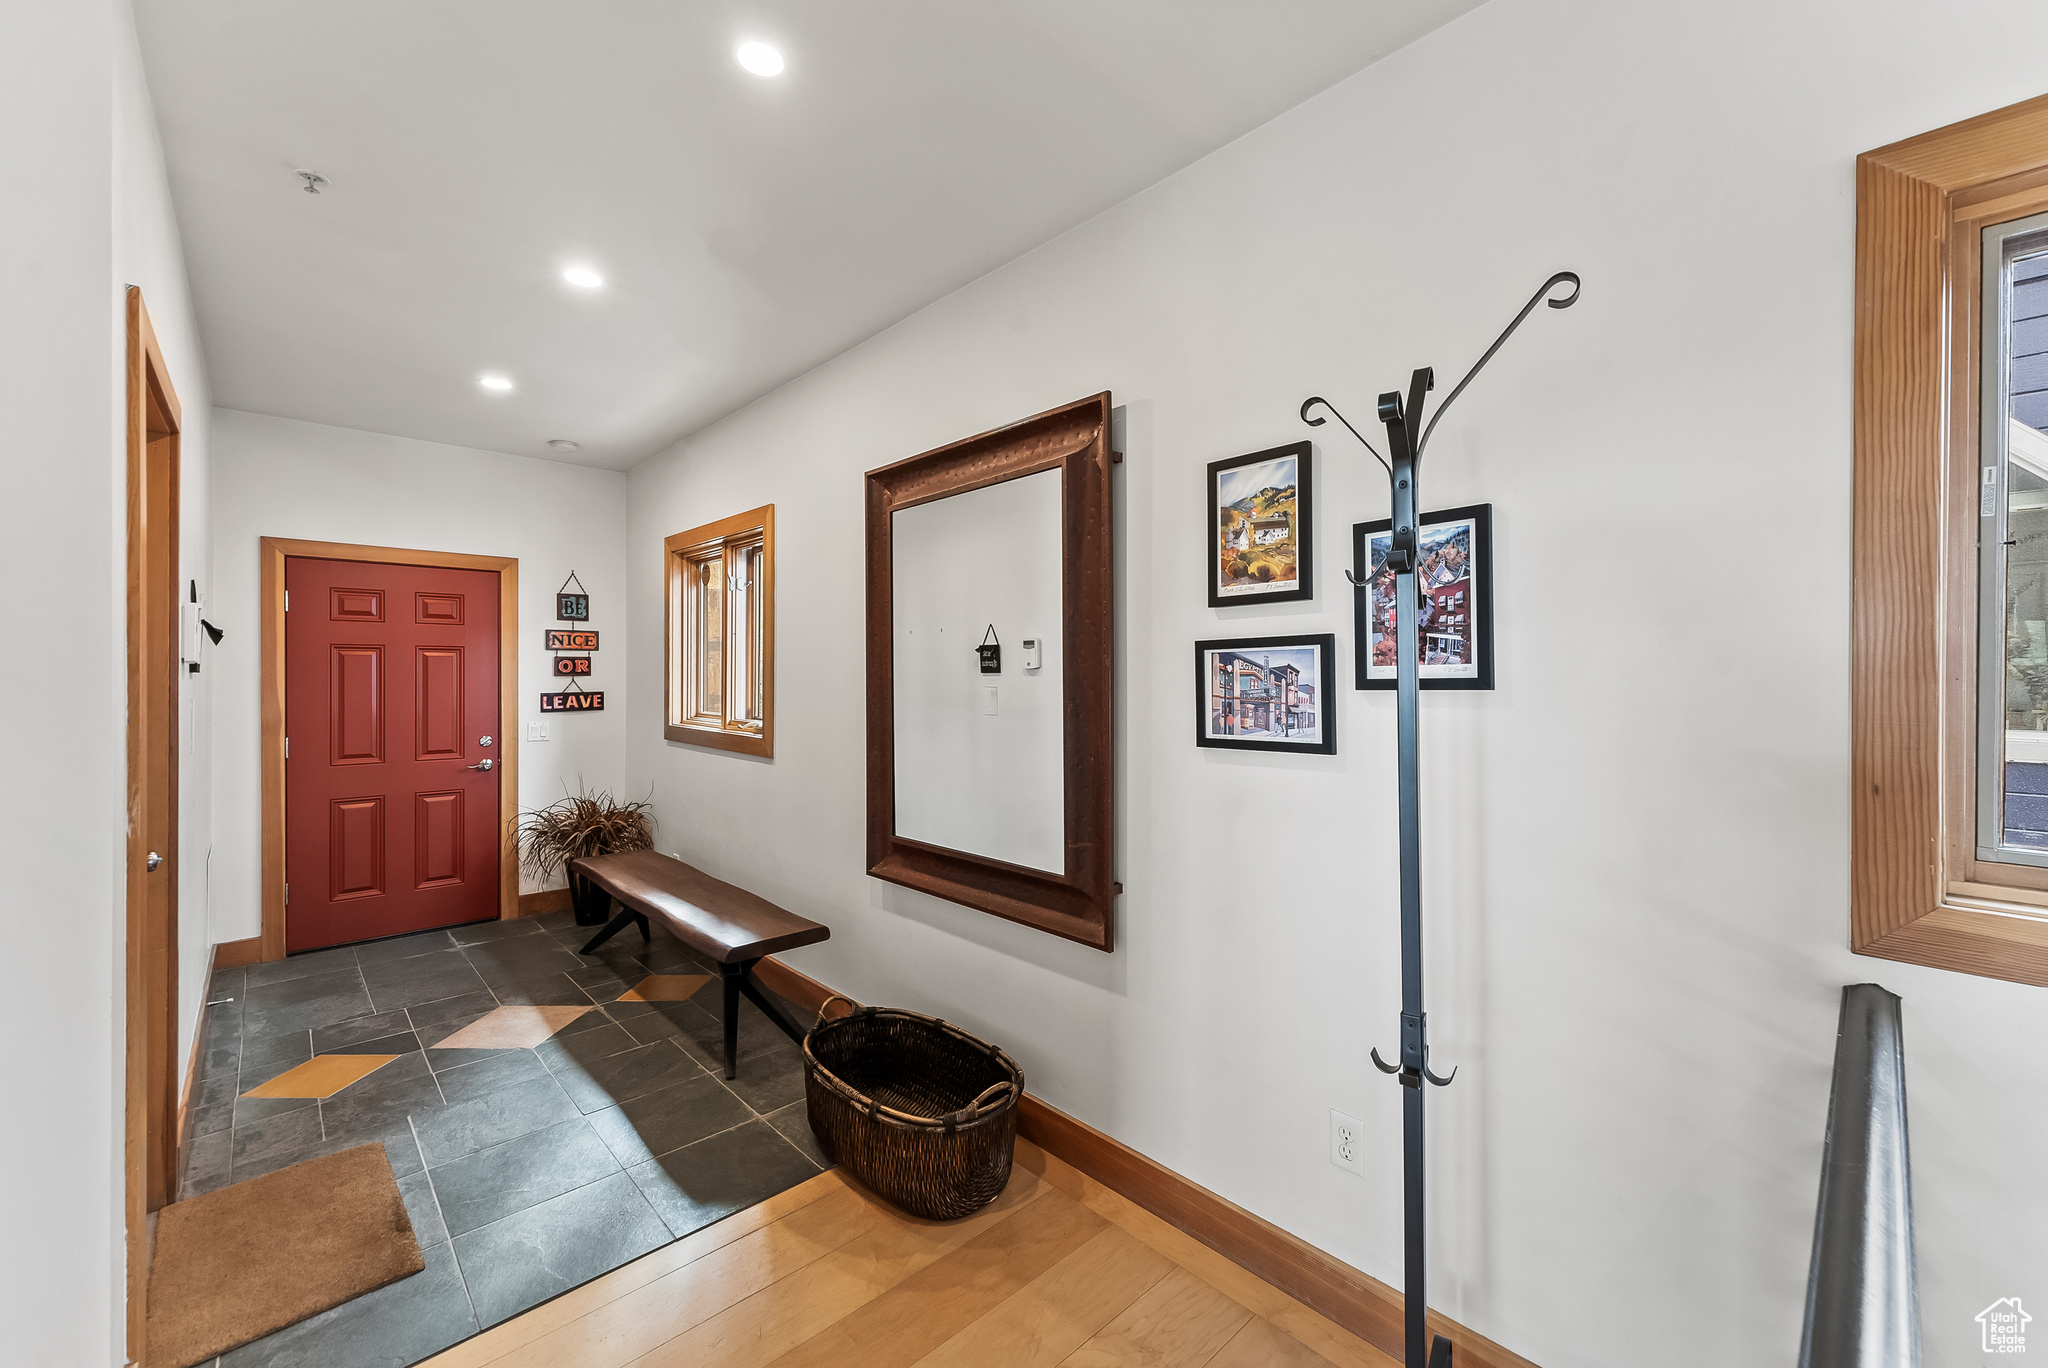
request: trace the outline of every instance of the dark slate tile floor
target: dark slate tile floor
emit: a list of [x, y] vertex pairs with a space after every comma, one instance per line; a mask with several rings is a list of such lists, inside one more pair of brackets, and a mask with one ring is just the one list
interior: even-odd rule
[[[188, 1197], [371, 1140], [383, 1142], [427, 1261], [427, 1270], [226, 1354], [212, 1368], [401, 1368], [811, 1176], [827, 1165], [804, 1116], [801, 1051], [749, 1004], [742, 1005], [740, 1079], [723, 1080], [718, 974], [659, 931], [647, 946], [629, 929], [591, 957], [574, 952], [593, 933], [564, 912], [318, 952], [215, 974], [180, 1195]], [[594, 1009], [531, 1050], [433, 1049], [433, 1044], [502, 1005], [588, 1005]], [[321, 1053], [396, 1054], [392, 1062], [327, 1100], [242, 1098], [242, 1093]], [[653, 973], [711, 973], [712, 981], [687, 1003], [616, 1003], [618, 995]]]

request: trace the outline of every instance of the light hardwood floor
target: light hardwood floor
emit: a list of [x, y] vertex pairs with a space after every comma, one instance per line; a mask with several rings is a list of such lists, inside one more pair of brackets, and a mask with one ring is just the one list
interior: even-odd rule
[[967, 1220], [937, 1225], [904, 1217], [832, 1171], [640, 1259], [428, 1360], [424, 1368], [906, 1368], [1396, 1368], [1396, 1361], [1029, 1142], [1019, 1141], [1013, 1180], [997, 1202]]

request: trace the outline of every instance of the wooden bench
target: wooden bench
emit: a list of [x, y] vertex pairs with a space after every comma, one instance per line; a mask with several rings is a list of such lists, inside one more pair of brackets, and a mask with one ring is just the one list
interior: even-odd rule
[[651, 939], [648, 917], [658, 918], [684, 945], [718, 963], [722, 974], [725, 1078], [736, 1078], [739, 995], [744, 994], [792, 1039], [801, 1042], [804, 1033], [771, 1002], [752, 970], [765, 955], [829, 939], [829, 929], [657, 851], [644, 850], [571, 860], [568, 869], [572, 899], [581, 912], [599, 898], [604, 911], [615, 901], [622, 908], [580, 951], [587, 956], [630, 923], [638, 922], [644, 942]]

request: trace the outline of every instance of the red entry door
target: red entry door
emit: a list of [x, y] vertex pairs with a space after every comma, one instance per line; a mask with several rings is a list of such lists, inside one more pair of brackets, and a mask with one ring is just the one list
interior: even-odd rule
[[292, 557], [286, 560], [286, 728], [287, 950], [300, 951], [497, 917], [500, 897], [500, 763], [509, 744], [500, 719], [500, 585], [495, 572]]

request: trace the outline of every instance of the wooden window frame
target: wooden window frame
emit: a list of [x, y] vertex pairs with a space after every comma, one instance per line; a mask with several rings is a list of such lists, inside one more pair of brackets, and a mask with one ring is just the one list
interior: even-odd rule
[[[769, 759], [774, 755], [774, 575], [775, 553], [774, 506], [770, 504], [670, 536], [664, 540], [664, 734], [667, 741], [716, 748]], [[717, 726], [699, 722], [689, 696], [697, 670], [684, 668], [684, 659], [696, 662], [696, 593], [686, 572], [690, 563], [716, 553], [725, 561], [725, 574], [730, 575], [732, 553], [758, 543], [761, 552], [755, 601], [758, 620], [758, 650], [753, 669], [760, 686], [761, 714], [759, 729], [744, 727], [733, 719], [730, 665], [725, 665], [727, 682]], [[728, 613], [725, 641], [734, 639]]]
[[2048, 210], [2048, 97], [2041, 97], [1865, 153], [1859, 159], [1856, 285], [1852, 697], [1852, 830], [1851, 949], [1857, 953], [2048, 987], [2048, 869], [1978, 860], [1976, 842], [1977, 563], [1981, 230]]

